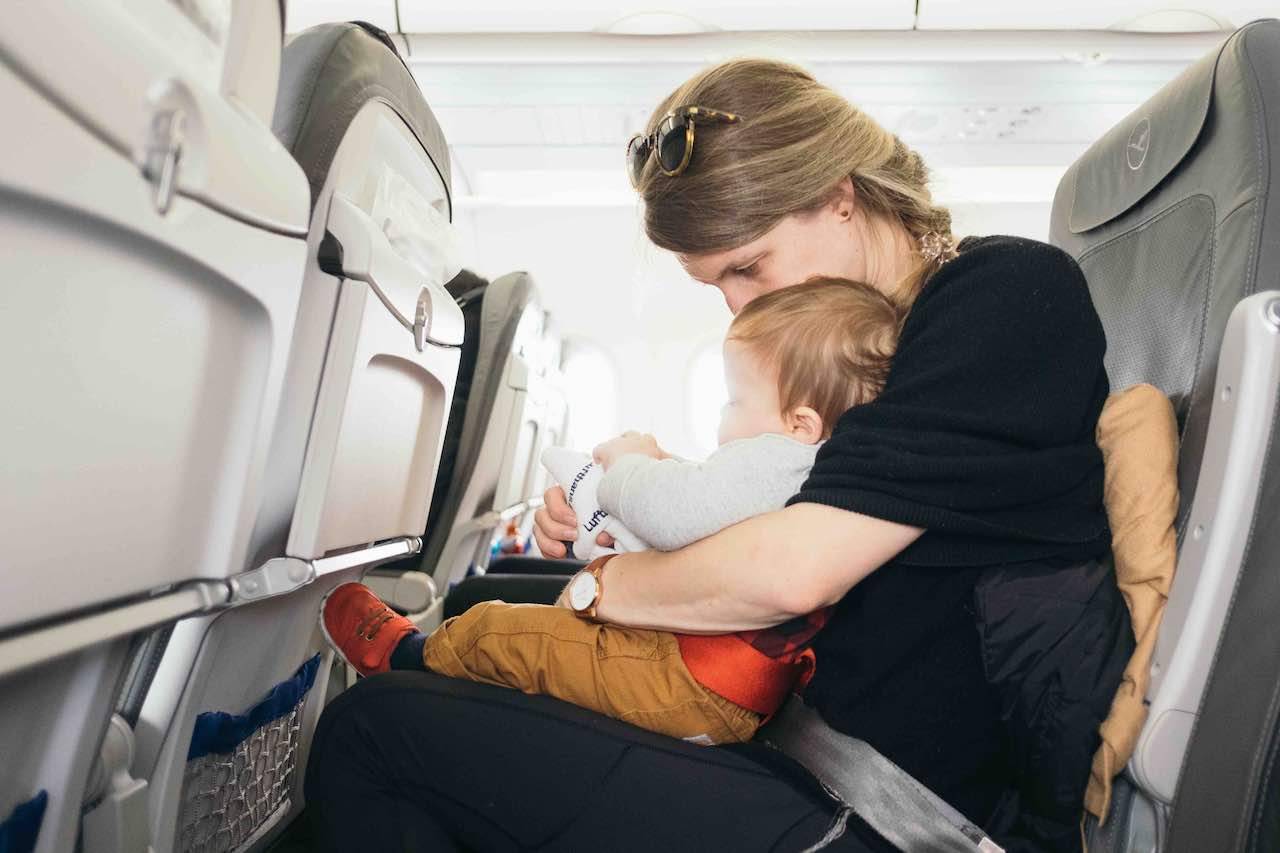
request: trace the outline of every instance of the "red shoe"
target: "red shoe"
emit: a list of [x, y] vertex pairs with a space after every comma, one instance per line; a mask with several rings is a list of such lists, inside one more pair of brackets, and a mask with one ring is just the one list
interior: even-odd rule
[[322, 600], [320, 626], [327, 640], [344, 660], [364, 676], [389, 670], [391, 654], [403, 638], [418, 629], [413, 622], [393, 611], [369, 589], [360, 583], [351, 582], [340, 585], [329, 592]]

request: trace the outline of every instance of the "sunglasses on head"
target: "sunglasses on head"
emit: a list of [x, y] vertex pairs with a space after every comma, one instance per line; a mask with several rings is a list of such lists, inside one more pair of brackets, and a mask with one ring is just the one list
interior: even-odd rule
[[651, 153], [655, 156], [660, 169], [667, 177], [681, 174], [688, 166], [692, 156], [696, 122], [712, 122], [735, 123], [742, 119], [737, 114], [696, 106], [689, 106], [674, 110], [663, 117], [650, 135], [637, 134], [630, 139], [627, 148], [627, 162], [629, 176], [633, 187], [638, 186], [644, 168]]

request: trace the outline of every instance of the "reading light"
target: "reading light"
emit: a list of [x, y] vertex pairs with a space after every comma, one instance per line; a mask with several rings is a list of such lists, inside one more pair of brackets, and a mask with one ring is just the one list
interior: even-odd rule
[[691, 16], [682, 13], [663, 11], [646, 11], [626, 15], [601, 28], [598, 32], [620, 35], [642, 35], [649, 36], [698, 34], [712, 32], [714, 28]]

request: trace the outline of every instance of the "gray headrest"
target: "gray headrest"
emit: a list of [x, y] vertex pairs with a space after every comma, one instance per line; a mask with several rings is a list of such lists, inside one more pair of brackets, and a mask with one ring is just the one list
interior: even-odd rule
[[420, 143], [440, 175], [449, 197], [450, 219], [452, 214], [450, 163], [446, 140], [439, 124], [423, 98], [418, 85], [386, 34], [362, 22], [318, 25], [299, 34], [284, 47], [280, 84], [273, 121], [273, 132], [299, 163], [310, 182], [313, 206], [325, 182], [334, 155], [350, 123], [362, 106], [371, 100], [380, 100], [396, 112]]
[[1074, 168], [1076, 187], [1067, 225], [1073, 233], [1080, 233], [1093, 229], [1121, 215], [1143, 199], [1187, 156], [1199, 135], [1208, 114], [1215, 71], [1221, 51], [1214, 51], [1192, 65], [1122, 122], [1114, 127], [1084, 154]]
[[490, 419], [507, 360], [511, 352], [521, 317], [536, 293], [532, 278], [525, 272], [512, 272], [495, 280], [485, 289], [481, 311], [479, 345], [458, 457], [459, 465], [455, 475], [466, 481], [475, 467], [484, 433]]

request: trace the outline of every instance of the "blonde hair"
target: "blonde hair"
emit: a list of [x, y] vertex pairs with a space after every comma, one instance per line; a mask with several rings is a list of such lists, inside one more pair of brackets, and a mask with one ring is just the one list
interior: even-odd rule
[[726, 338], [744, 345], [761, 363], [777, 371], [779, 397], [784, 415], [803, 405], [813, 408], [822, 417], [824, 437], [829, 436], [838, 418], [851, 408], [874, 399], [884, 387], [905, 315], [905, 308], [870, 285], [838, 278], [816, 277], [803, 283], [764, 294], [748, 303], [732, 322]]
[[[651, 133], [668, 111], [684, 106], [701, 106], [739, 114], [743, 120], [733, 123], [698, 122], [692, 158], [685, 172], [673, 177], [662, 174], [651, 156], [636, 186], [644, 202], [644, 226], [655, 245], [681, 254], [701, 254], [735, 248], [762, 236], [786, 216], [815, 210], [831, 200], [840, 182], [850, 177], [862, 213], [902, 226], [917, 247], [931, 232], [951, 241], [950, 211], [934, 202], [927, 185], [928, 173], [921, 157], [885, 128], [798, 66], [766, 59], [737, 59], [708, 68], [684, 83], [657, 107], [646, 131]], [[895, 296], [910, 305], [925, 281], [949, 255], [921, 257], [920, 264], [899, 283]]]

